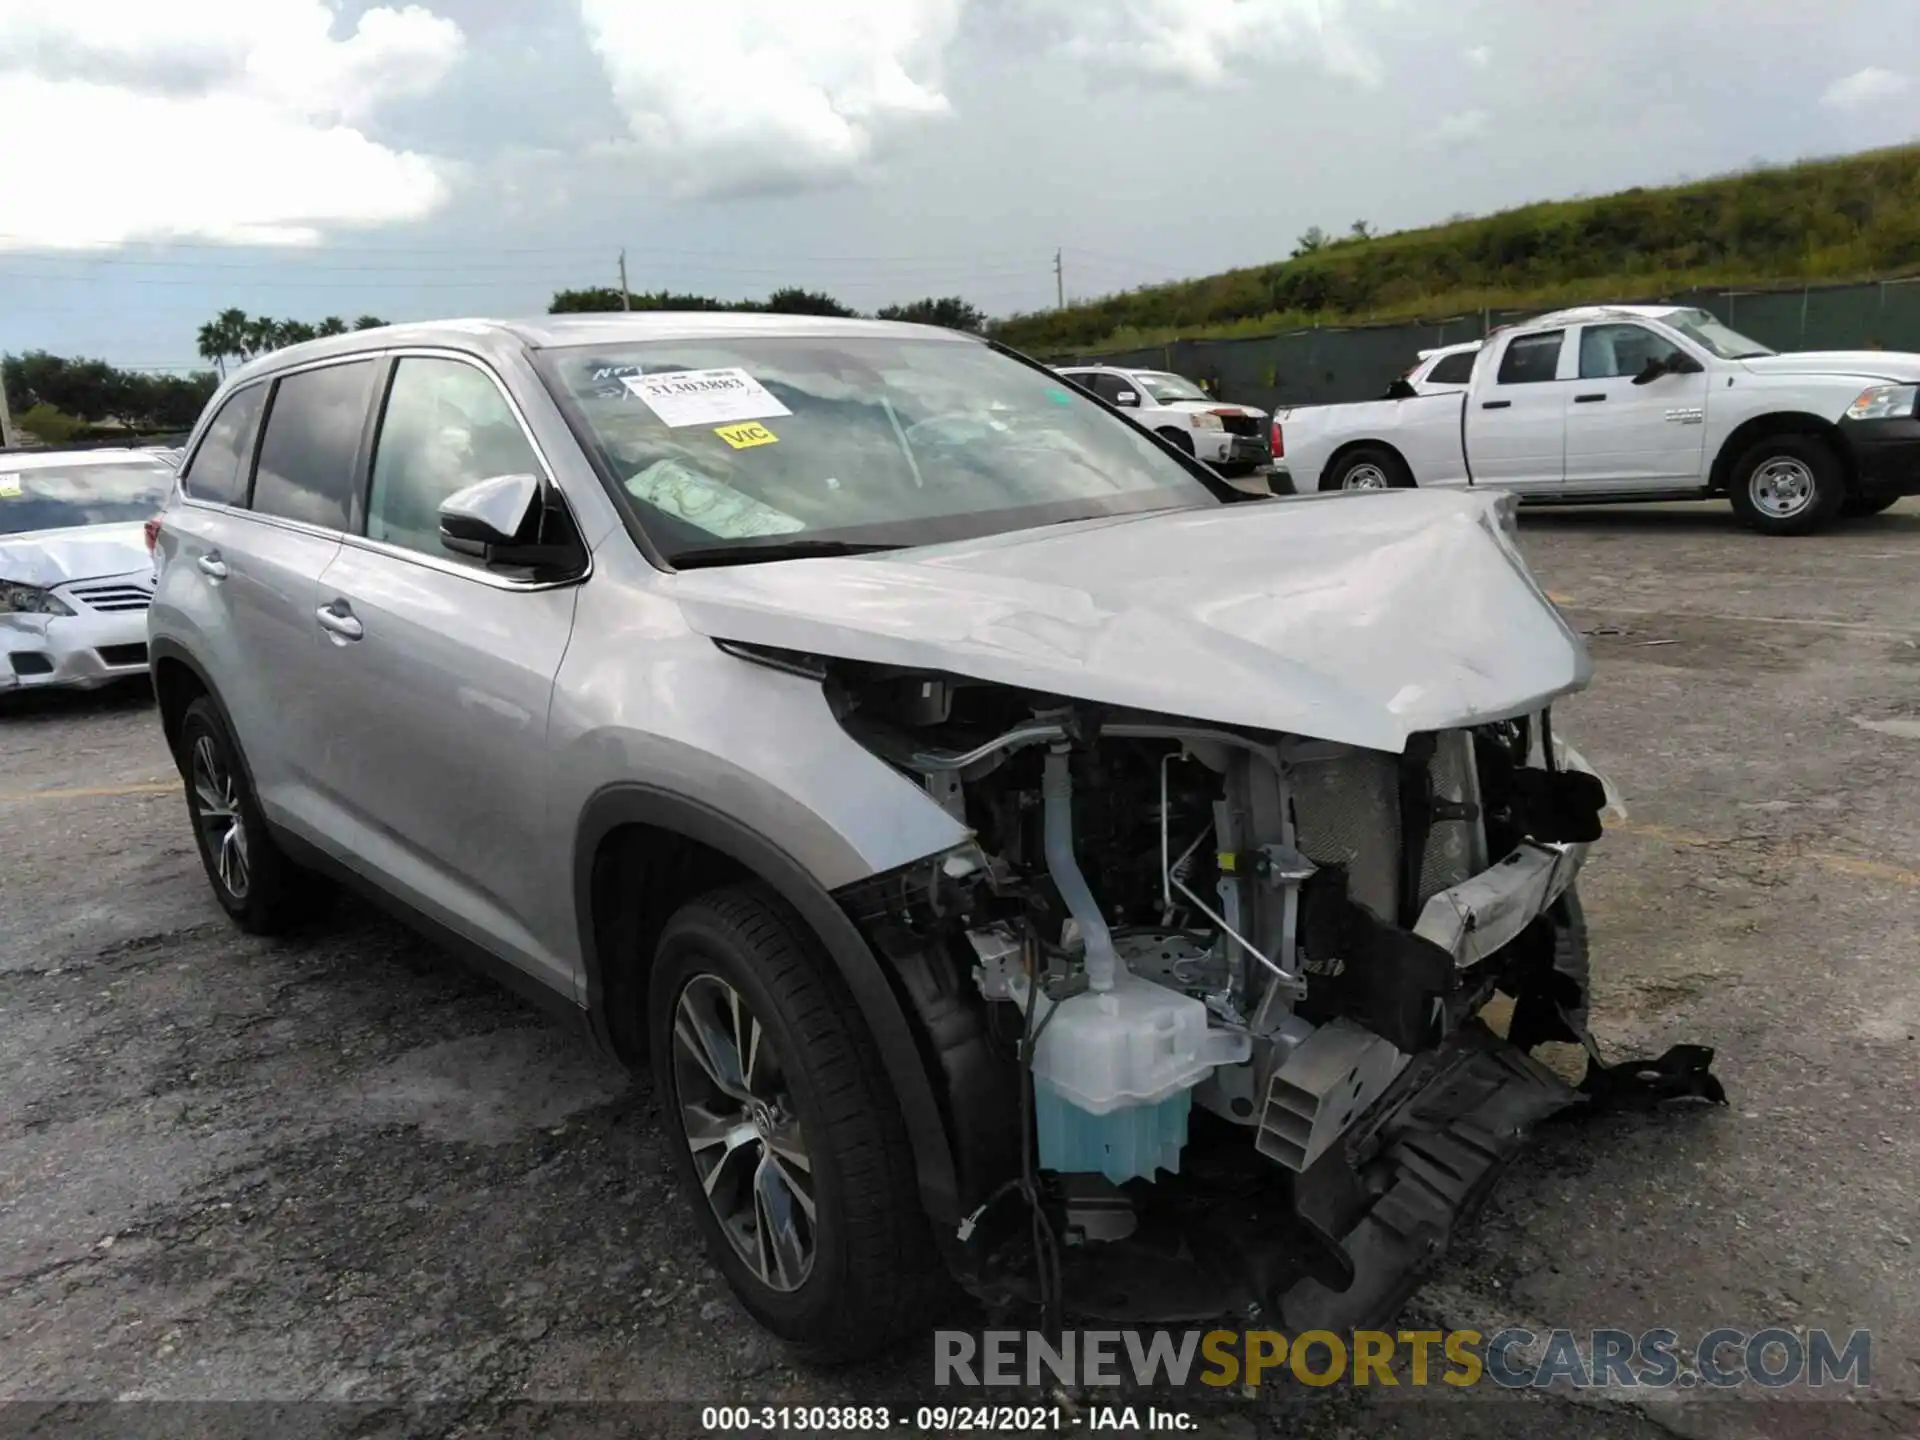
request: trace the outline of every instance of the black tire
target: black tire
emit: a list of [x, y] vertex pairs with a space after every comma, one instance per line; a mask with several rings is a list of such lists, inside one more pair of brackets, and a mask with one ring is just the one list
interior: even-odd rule
[[1854, 519], [1867, 518], [1882, 513], [1896, 504], [1901, 497], [1897, 495], [1871, 496], [1850, 493], [1843, 502], [1839, 512], [1842, 518]]
[[[949, 1284], [921, 1205], [907, 1131], [874, 1045], [844, 985], [804, 922], [778, 895], [759, 883], [719, 888], [688, 903], [666, 922], [649, 982], [648, 1025], [657, 1096], [676, 1170], [705, 1235], [709, 1251], [743, 1305], [759, 1322], [809, 1360], [825, 1364], [856, 1360], [890, 1349], [923, 1329]], [[732, 1052], [771, 1056], [743, 1066], [749, 1093], [765, 1088], [768, 1117], [794, 1121], [810, 1162], [803, 1172], [813, 1208], [809, 1218], [792, 1180], [775, 1180], [788, 1216], [810, 1223], [772, 1228], [782, 1234], [804, 1234], [813, 1251], [796, 1284], [782, 1287], [759, 1274], [746, 1251], [758, 1253], [763, 1270], [784, 1271], [770, 1250], [760, 1250], [761, 1215], [754, 1210], [754, 1236], [731, 1239], [717, 1209], [738, 1193], [739, 1172], [720, 1177], [711, 1200], [696, 1164], [685, 1105], [737, 1127], [729, 1101], [679, 1048], [683, 996], [693, 1013], [714, 996], [716, 979], [735, 994], [761, 1030]], [[758, 1140], [729, 1140], [711, 1169], [738, 1164], [756, 1181], [776, 1151]], [[712, 1100], [703, 1106], [696, 1085]]]
[[189, 704], [182, 717], [179, 733], [179, 763], [186, 785], [187, 806], [196, 844], [216, 899], [240, 929], [255, 935], [285, 934], [312, 919], [332, 895], [331, 885], [288, 859], [274, 841], [257, 804], [243, 759], [216, 706], [204, 695]]
[[1746, 451], [1734, 465], [1729, 478], [1728, 495], [1732, 508], [1743, 524], [1761, 534], [1784, 537], [1810, 534], [1835, 518], [1846, 499], [1845, 468], [1832, 446], [1818, 436], [1789, 433], [1767, 437]]
[[1156, 430], [1159, 436], [1189, 457], [1197, 454], [1190, 433], [1171, 427]]
[[1413, 476], [1403, 460], [1397, 453], [1384, 446], [1361, 445], [1343, 455], [1324, 475], [1320, 488], [1324, 491], [1414, 488]]

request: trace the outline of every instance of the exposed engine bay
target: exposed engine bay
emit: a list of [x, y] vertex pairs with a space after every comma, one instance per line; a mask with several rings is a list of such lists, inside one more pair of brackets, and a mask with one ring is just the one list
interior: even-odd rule
[[[1586, 1031], [1587, 941], [1574, 880], [1615, 796], [1553, 731], [1547, 711], [1414, 738], [1402, 755], [1104, 707], [949, 676], [811, 659], [842, 727], [971, 829], [974, 843], [846, 888], [837, 897], [885, 961], [916, 1024], [958, 1159], [965, 1221], [944, 1242], [960, 1277], [986, 1301], [1140, 1321], [1196, 1320], [1257, 1306], [1289, 1325], [1362, 1326], [1395, 1310], [1536, 1122], [1583, 1097], [1526, 1052], [1545, 1040], [1586, 1046], [1588, 1096], [1723, 1099], [1700, 1047], [1679, 1046], [1658, 1061], [1606, 1066]], [[1505, 1039], [1475, 1018], [1497, 991], [1516, 1002]]]

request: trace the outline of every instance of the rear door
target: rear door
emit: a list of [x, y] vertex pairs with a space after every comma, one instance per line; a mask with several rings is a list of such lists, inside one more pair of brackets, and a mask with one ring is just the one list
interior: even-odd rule
[[363, 517], [319, 580], [316, 670], [322, 694], [324, 772], [350, 860], [409, 903], [571, 997], [575, 970], [535, 938], [558, 933], [543, 911], [571, 900], [542, 891], [547, 868], [527, 863], [531, 849], [547, 844], [547, 725], [554, 680], [571, 635], [578, 583], [539, 582], [496, 572], [441, 545], [437, 514], [442, 499], [469, 484], [506, 473], [552, 477], [507, 393], [491, 372], [455, 354], [411, 353], [394, 358], [373, 440]]
[[1566, 385], [1571, 378], [1571, 357], [1565, 329], [1515, 333], [1499, 344], [1499, 354], [1488, 359], [1492, 375], [1467, 396], [1467, 448], [1473, 482], [1523, 492], [1557, 492], [1563, 483], [1566, 416]]
[[324, 811], [316, 802], [319, 740], [314, 588], [350, 521], [355, 472], [365, 433], [376, 361], [364, 356], [289, 372], [270, 382], [245, 510], [230, 510], [201, 542], [192, 564], [221, 597], [228, 631], [226, 649], [212, 675], [233, 720], [262, 805], [272, 818], [313, 839], [325, 838]]
[[1567, 400], [1566, 462], [1568, 491], [1600, 494], [1701, 486], [1705, 421], [1708, 387], [1707, 372], [1666, 374], [1644, 384], [1633, 383], [1650, 358], [1668, 359], [1683, 353], [1679, 346], [1643, 324], [1609, 321], [1579, 327], [1577, 377]]

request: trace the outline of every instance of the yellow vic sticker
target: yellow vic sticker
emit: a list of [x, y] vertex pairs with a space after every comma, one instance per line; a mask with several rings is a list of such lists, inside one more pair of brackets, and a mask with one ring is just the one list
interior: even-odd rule
[[715, 433], [732, 448], [736, 450], [777, 443], [777, 437], [763, 425], [757, 422], [747, 422], [716, 428]]

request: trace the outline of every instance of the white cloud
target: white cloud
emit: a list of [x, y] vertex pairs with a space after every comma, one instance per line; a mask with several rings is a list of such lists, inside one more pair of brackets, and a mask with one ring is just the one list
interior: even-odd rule
[[1869, 66], [1839, 79], [1830, 84], [1821, 96], [1821, 104], [1829, 108], [1847, 111], [1859, 111], [1900, 96], [1908, 90], [1910, 83], [1908, 76], [1876, 66]]
[[1096, 66], [1200, 89], [1218, 88], [1239, 78], [1250, 68], [1284, 56], [1304, 57], [1333, 75], [1371, 87], [1380, 84], [1380, 63], [1346, 23], [1347, 0], [1106, 0], [1094, 5], [1078, 0], [1052, 0], [1073, 28], [1062, 48]]
[[[389, 100], [434, 89], [464, 53], [459, 27], [417, 6], [369, 10], [345, 38], [333, 38], [334, 13], [324, 0], [199, 0], [191, 6], [162, 7], [136, 0], [0, 0], [0, 182], [7, 201], [0, 246], [74, 246], [149, 238], [194, 237], [237, 243], [312, 243], [332, 229], [422, 219], [448, 198], [450, 168], [441, 161], [380, 145], [364, 129], [368, 116]], [[35, 135], [60, 137], [57, 145], [32, 144]]]
[[581, 0], [588, 35], [605, 68], [634, 145], [683, 192], [708, 194], [803, 187], [842, 178], [863, 166], [904, 128], [950, 112], [941, 83], [941, 58], [958, 27], [962, 0], [697, 0], [688, 3], [636, 3], [632, 0]]
[[1344, 22], [1349, 0], [1023, 0], [777, 0], [699, 0], [683, 5], [636, 0], [579, 0], [589, 39], [607, 73], [629, 133], [621, 146], [681, 195], [718, 195], [803, 189], [850, 179], [920, 124], [950, 116], [954, 109], [943, 85], [943, 60], [970, 11], [984, 33], [1005, 27], [1098, 73], [1207, 90], [1235, 82], [1254, 66], [1294, 54], [1333, 74], [1370, 86], [1380, 83], [1379, 63]]
[[1483, 44], [1470, 47], [1463, 52], [1468, 62], [1477, 68], [1484, 69], [1491, 65], [1492, 53], [1489, 47]]

